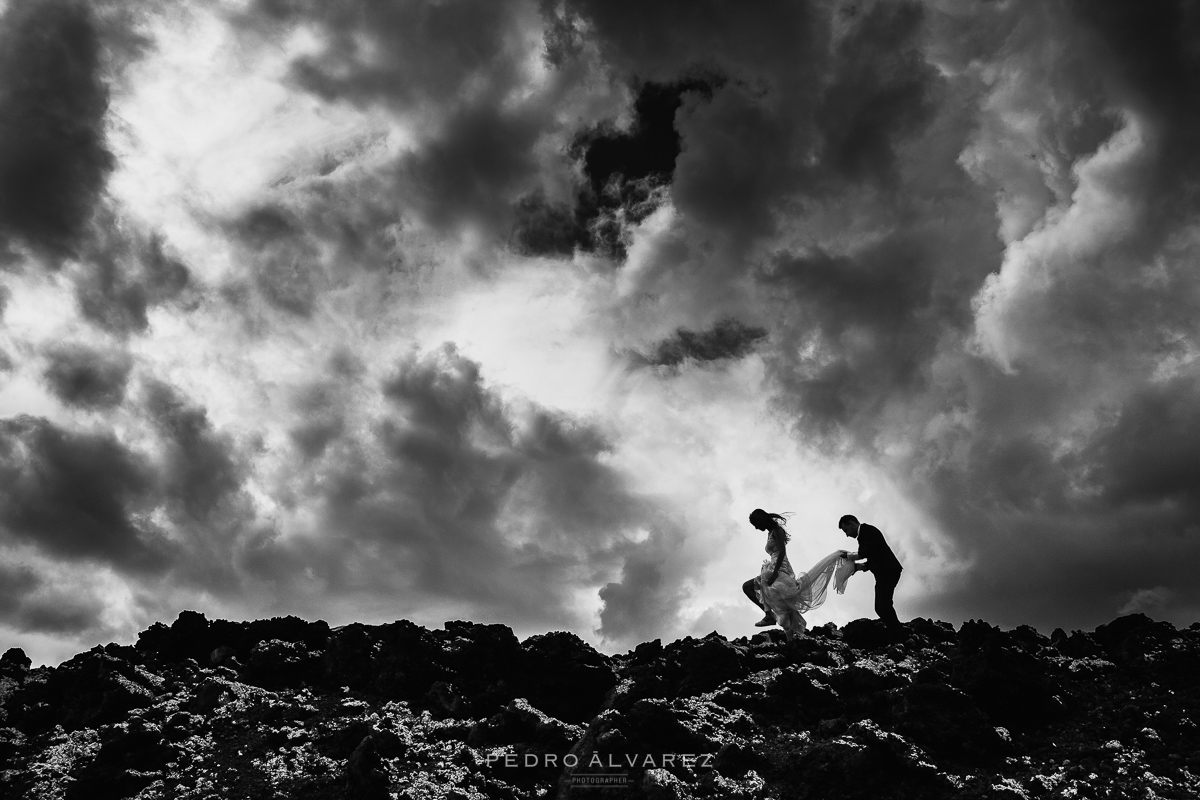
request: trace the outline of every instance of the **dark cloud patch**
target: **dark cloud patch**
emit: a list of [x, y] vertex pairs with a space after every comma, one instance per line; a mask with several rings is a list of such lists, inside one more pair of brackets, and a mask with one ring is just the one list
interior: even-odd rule
[[344, 431], [344, 422], [340, 419], [334, 419], [313, 420], [294, 427], [289, 432], [290, 437], [298, 449], [309, 459], [318, 457], [323, 453], [330, 443], [337, 439]]
[[[873, 425], [884, 405], [899, 396], [909, 396], [923, 388], [927, 364], [945, 331], [954, 327], [955, 319], [935, 306], [935, 285], [941, 257], [929, 246], [934, 243], [915, 232], [897, 234], [851, 255], [834, 256], [819, 250], [803, 256], [780, 256], [760, 279], [787, 308], [779, 318], [781, 345], [764, 354], [772, 374], [780, 384], [790, 406], [800, 415], [806, 430], [813, 434], [835, 434], [839, 431], [855, 431], [871, 440]], [[958, 323], [967, 324], [968, 298], [961, 296]]]
[[18, 629], [52, 635], [57, 634], [76, 634], [95, 629], [100, 627], [103, 605], [97, 602], [98, 598], [60, 591], [52, 596], [35, 598], [24, 603], [15, 619]]
[[151, 234], [139, 254], [143, 273], [143, 284], [148, 302], [152, 305], [159, 305], [176, 299], [190, 287], [192, 282], [190, 272], [185, 264], [169, 252], [165, 238], [160, 234]]
[[785, 291], [791, 301], [805, 305], [804, 317], [812, 320], [827, 337], [836, 338], [859, 326], [877, 327], [891, 333], [912, 323], [916, 312], [930, 303], [935, 266], [932, 256], [917, 236], [909, 234], [898, 234], [852, 254], [834, 255], [818, 250], [808, 255], [779, 256], [760, 279], [768, 288]]
[[865, 4], [856, 15], [832, 21], [818, 17], [794, 24], [805, 29], [805, 40], [792, 51], [740, 55], [732, 69], [740, 77], [709, 105], [691, 107], [680, 121], [686, 145], [672, 194], [677, 206], [704, 229], [725, 233], [736, 246], [745, 247], [778, 231], [781, 222], [789, 221], [786, 211], [800, 204], [827, 202], [863, 186], [888, 193], [898, 189], [897, 149], [923, 134], [935, 114], [933, 98], [942, 82], [921, 53], [922, 11], [915, 4]]
[[825, 90], [815, 113], [823, 148], [822, 167], [842, 179], [852, 181], [874, 180], [890, 184], [896, 181], [895, 144], [920, 132], [933, 117], [934, 109], [930, 90], [937, 76], [919, 46], [923, 31], [924, 9], [915, 3], [876, 3], [854, 14], [846, 33], [837, 44], [832, 69], [834, 80]]
[[244, 241], [254, 248], [263, 248], [281, 240], [292, 238], [301, 233], [300, 227], [285, 210], [274, 207], [259, 207], [251, 210], [233, 223], [233, 231]]
[[573, 205], [549, 200], [543, 191], [538, 190], [520, 198], [514, 208], [514, 224], [512, 236], [512, 243], [515, 250], [523, 255], [536, 256], [570, 256], [579, 248], [589, 249], [592, 243], [585, 221], [579, 218]]
[[365, 373], [365, 366], [362, 360], [356, 355], [348, 350], [339, 348], [329, 357], [328, 368], [331, 375], [342, 381], [359, 378]]
[[[1136, 598], [1154, 601], [1153, 616], [1180, 624], [1192, 621], [1200, 596], [1191, 573], [1200, 556], [1200, 526], [1191, 474], [1194, 469], [1195, 426], [1174, 409], [1194, 399], [1194, 380], [1150, 389], [1101, 423], [1100, 428], [1074, 447], [1061, 435], [1061, 425], [1047, 420], [1031, 424], [1027, 417], [1039, 418], [1038, 406], [1010, 415], [1005, 424], [977, 419], [971, 429], [894, 465], [895, 471], [945, 534], [958, 568], [933, 581], [933, 590], [912, 595], [910, 615], [936, 613], [955, 619], [982, 617], [1002, 625], [1031, 624], [1041, 628], [1088, 628], [1123, 611]], [[1005, 405], [1009, 387], [993, 383], [995, 405]], [[1165, 414], [1162, 429], [1156, 429], [1146, 414]], [[1057, 414], [1053, 399], [1043, 407], [1051, 418]]]
[[[470, 581], [455, 581], [455, 568], [458, 563], [470, 564], [470, 573], [486, 573], [485, 563], [503, 564], [510, 560], [493, 521], [521, 474], [520, 458], [511, 452], [513, 430], [501, 403], [483, 389], [478, 366], [451, 350], [424, 362], [411, 357], [384, 386], [384, 395], [400, 409], [400, 418], [384, 420], [379, 437], [389, 456], [391, 477], [409, 485], [415, 502], [397, 534], [420, 552], [422, 590], [470, 591]], [[483, 580], [482, 596], [493, 594], [499, 588], [492, 576]], [[447, 537], [446, 546], [438, 546], [427, 539]], [[490, 455], [486, 443], [495, 445], [495, 455]], [[422, 538], [432, 547], [420, 546]]]
[[[144, 416], [137, 449], [123, 443], [113, 431], [70, 431], [44, 419], [25, 417], [0, 421], [0, 541], [28, 545], [50, 560], [108, 564], [132, 584], [168, 578], [180, 587], [198, 588], [223, 596], [238, 589], [237, 554], [263, 532], [256, 523], [254, 508], [242, 490], [248, 468], [238, 443], [212, 426], [206, 411], [169, 385], [149, 378], [140, 396], [123, 404], [129, 413]], [[43, 598], [42, 609], [25, 608], [30, 620], [39, 615], [44, 625], [70, 626], [85, 623], [69, 603]], [[79, 353], [61, 355], [62, 372], [70, 372]], [[54, 617], [56, 602], [62, 614]]]
[[584, 30], [619, 75], [639, 75], [644, 81], [673, 82], [686, 70], [711, 69], [720, 74], [740, 77], [744, 71], [782, 62], [801, 63], [813, 57], [823, 21], [815, 4], [802, 4], [779, 0], [737, 6], [718, 0], [668, 0], [650, 5], [624, 0], [569, 0], [565, 2], [542, 0], [542, 10], [552, 34], [551, 43], [564, 40], [563, 32]]
[[119, 263], [108, 254], [100, 254], [88, 264], [88, 269], [76, 284], [76, 295], [81, 315], [102, 329], [116, 333], [139, 333], [145, 331], [149, 324], [147, 314], [148, 304], [145, 292], [141, 285], [128, 281]]
[[[1200, 556], [1196, 541], [1170, 536], [1148, 536], [1144, 526], [1152, 520], [1138, 515], [1053, 517], [1024, 513], [1006, 517], [976, 516], [967, 531], [975, 542], [971, 567], [965, 572], [948, 577], [947, 585], [934, 592], [917, 592], [908, 603], [907, 616], [938, 614], [943, 618], [958, 620], [981, 618], [1008, 628], [1027, 623], [1047, 632], [1055, 627], [1089, 629], [1120, 613], [1139, 596], [1155, 603], [1145, 610], [1157, 619], [1166, 619], [1184, 627], [1194, 621], [1200, 599], [1191, 568]], [[1054, 525], [1054, 535], [1048, 535], [1047, 526]]]
[[348, 354], [341, 353], [335, 356], [329, 365], [330, 371], [336, 377], [332, 380], [315, 383], [300, 391], [294, 401], [295, 406], [302, 416], [303, 421], [288, 431], [293, 443], [308, 460], [321, 456], [329, 445], [341, 436], [345, 430], [344, 387], [347, 379], [354, 379], [358, 365], [347, 361]]
[[1193, 101], [1200, 89], [1200, 11], [1193, 3], [1171, 1], [1131, 4], [1103, 0], [1096, 3], [1072, 2], [1069, 6], [1075, 19], [1082, 23], [1083, 30], [1093, 32], [1102, 44], [1094, 59], [1110, 83], [1109, 99], [1147, 115], [1161, 140], [1157, 158], [1141, 177], [1145, 184], [1145, 201], [1154, 208], [1143, 234], [1166, 230], [1187, 222], [1197, 201], [1195, 186], [1200, 166], [1200, 110]]
[[154, 505], [156, 481], [150, 464], [109, 434], [72, 433], [44, 419], [25, 416], [0, 421], [0, 525], [5, 539], [32, 545], [49, 555], [70, 560], [90, 559], [108, 563], [130, 572], [155, 573], [167, 567], [169, 548], [146, 516]]
[[0, 563], [0, 619], [9, 620], [20, 607], [23, 600], [30, 594], [42, 585], [42, 581], [36, 572], [26, 565]]
[[1064, 375], [1027, 374], [1007, 375], [984, 364], [968, 366], [964, 390], [921, 397], [908, 410], [930, 403], [938, 411], [918, 410], [911, 427], [886, 431], [879, 439], [903, 453], [898, 457], [877, 450], [876, 461], [893, 476], [936, 525], [953, 567], [910, 597], [910, 615], [938, 614], [947, 619], [985, 618], [1000, 624], [1088, 628], [1122, 611], [1137, 598], [1154, 603], [1153, 616], [1180, 624], [1193, 620], [1199, 597], [1190, 566], [1200, 561], [1200, 499], [1194, 479], [1200, 435], [1194, 412], [1198, 391], [1194, 374], [1167, 379], [1133, 389], [1128, 398], [1106, 402], [1094, 397], [1083, 401]]
[[[978, 548], [987, 548], [989, 536], [1004, 538], [1010, 534], [1001, 526], [993, 527], [992, 520], [1017, 520], [1026, 515], [1041, 515], [1057, 518], [1066, 517], [1071, 509], [1070, 492], [1075, 464], [1069, 454], [1056, 454], [1052, 443], [1045, 437], [1016, 426], [1006, 433], [985, 429], [973, 432], [968, 441], [958, 443], [966, 452], [955, 458], [938, 461], [934, 466], [925, 461], [917, 472], [928, 477], [935, 495], [927, 499], [952, 537], [968, 553]], [[932, 460], [935, 454], [925, 453]]]
[[[1200, 11], [1189, 3], [1176, 0], [1131, 5], [1110, 0], [1092, 3], [1076, 0], [1068, 5], [1077, 19], [1100, 36], [1113, 60], [1107, 67], [1135, 93], [1134, 99], [1147, 105], [1152, 113], [1163, 115], [1179, 123], [1200, 121], [1200, 113], [1191, 103], [1182, 102], [1195, 95], [1200, 86], [1200, 49], [1196, 44], [1200, 28]], [[1174, 131], [1186, 137], [1195, 134], [1184, 127]]]
[[303, 317], [309, 316], [313, 311], [318, 289], [319, 256], [315, 244], [306, 234], [299, 221], [290, 212], [278, 207], [267, 206], [253, 209], [233, 224], [234, 233], [251, 249], [255, 284], [264, 298], [273, 306]]
[[42, 375], [56, 396], [66, 404], [83, 408], [101, 409], [114, 407], [122, 401], [133, 361], [126, 355], [102, 352], [81, 344], [68, 344], [51, 349], [47, 354], [49, 364]]
[[444, 350], [444, 362], [431, 361], [419, 362], [412, 358], [383, 386], [383, 395], [401, 407], [411, 433], [398, 435], [396, 441], [399, 446], [423, 449], [422, 441], [427, 441], [429, 435], [435, 435], [447, 445], [446, 451], [462, 449], [476, 426], [500, 438], [508, 438], [510, 425], [504, 414], [503, 404], [483, 389], [480, 364], [459, 356], [456, 350]]
[[21, 564], [0, 564], [0, 620], [19, 631], [26, 631], [52, 635], [59, 634], [76, 634], [100, 627], [100, 617], [103, 607], [89, 592], [81, 592], [78, 586], [62, 586], [48, 580], [31, 567]]
[[397, 174], [399, 192], [413, 195], [421, 216], [439, 231], [453, 230], [463, 223], [473, 223], [487, 230], [502, 230], [511, 223], [509, 206], [518, 194], [529, 185], [538, 168], [533, 151], [546, 123], [539, 109], [506, 109], [499, 105], [477, 104], [453, 111], [436, 139], [400, 161]]
[[148, 312], [152, 307], [173, 304], [184, 310], [195, 307], [196, 293], [188, 268], [172, 254], [164, 237], [157, 233], [146, 234], [111, 208], [99, 208], [92, 223], [90, 236], [82, 250], [75, 283], [75, 294], [79, 309], [84, 318], [104, 330], [121, 335], [143, 333], [149, 326]]
[[[394, 190], [394, 163], [386, 175], [374, 174], [343, 180], [336, 176], [309, 177], [289, 185], [269, 202], [261, 203], [220, 224], [220, 229], [239, 244], [251, 285], [268, 305], [303, 319], [311, 316], [326, 291], [346, 286], [368, 273], [393, 272], [407, 268], [398, 237], [402, 227], [400, 214], [390, 193]], [[243, 303], [248, 286], [233, 284], [224, 288], [229, 301]]]
[[1115, 422], [1093, 438], [1081, 459], [1088, 465], [1088, 481], [1099, 490], [1099, 501], [1114, 509], [1130, 507], [1156, 509], [1161, 516], [1161, 523], [1177, 535], [1187, 535], [1200, 542], [1200, 486], [1194, 478], [1200, 471], [1200, 380], [1195, 375], [1186, 375], [1146, 387], [1132, 396], [1117, 413]]
[[608, 639], [620, 642], [638, 643], [663, 636], [663, 621], [674, 619], [687, 596], [686, 586], [673, 575], [660, 547], [655, 547], [653, 542], [649, 542], [626, 559], [619, 580], [607, 584], [598, 591], [602, 604], [599, 633]]
[[517, 203], [514, 239], [518, 251], [531, 255], [570, 255], [576, 248], [624, 258], [626, 227], [641, 222], [661, 204], [663, 189], [669, 186], [682, 145], [674, 118], [686, 97], [711, 98], [713, 89], [724, 81], [717, 76], [685, 78], [671, 83], [644, 82], [637, 88], [629, 130], [618, 130], [611, 124], [603, 124], [576, 136], [570, 150], [580, 165], [585, 181], [577, 192], [573, 205], [549, 202], [539, 190], [525, 196]]
[[13, 0], [0, 22], [0, 233], [16, 237], [45, 252], [58, 256], [74, 253], [115, 162], [106, 145], [103, 126], [108, 102], [108, 91], [101, 74], [101, 43], [88, 5], [67, 0]]
[[162, 436], [166, 451], [160, 480], [169, 510], [178, 518], [203, 523], [222, 519], [239, 492], [246, 473], [246, 465], [241, 461], [235, 441], [215, 430], [208, 419], [206, 410], [192, 403], [171, 386], [160, 382], [151, 382], [147, 388], [145, 403], [153, 423]]
[[719, 78], [687, 79], [672, 83], [646, 82], [639, 87], [633, 105], [633, 121], [628, 131], [617, 131], [606, 125], [578, 136], [573, 146], [580, 152], [583, 170], [593, 194], [599, 196], [613, 180], [635, 181], [645, 178], [658, 185], [669, 182], [681, 149], [680, 136], [675, 127], [675, 118], [686, 94], [693, 93], [710, 99], [714, 88], [722, 83]]
[[813, 141], [812, 122], [798, 121], [782, 114], [777, 106], [792, 102], [811, 103], [811, 98], [776, 97], [766, 103], [757, 90], [743, 84], [733, 84], [717, 94], [711, 103], [688, 108], [678, 121], [687, 145], [680, 157], [671, 194], [676, 206], [695, 227], [701, 240], [720, 241], [726, 238], [742, 249], [776, 231], [776, 202], [815, 184], [806, 174], [806, 165], [801, 162], [805, 140]]
[[618, 131], [606, 126], [582, 134], [573, 145], [580, 158], [586, 183], [577, 197], [575, 215], [588, 249], [624, 258], [626, 227], [641, 222], [661, 204], [660, 191], [670, 185], [682, 145], [674, 120], [686, 97], [711, 98], [712, 92], [722, 81], [716, 77], [684, 79], [673, 83], [644, 83], [639, 89], [633, 105], [633, 121], [629, 131]]
[[681, 328], [669, 337], [658, 343], [651, 353], [637, 356], [639, 361], [650, 366], [676, 367], [686, 362], [703, 363], [738, 359], [748, 355], [761, 342], [767, 338], [767, 331], [763, 328], [748, 326], [735, 319], [722, 319], [707, 330], [693, 331]]

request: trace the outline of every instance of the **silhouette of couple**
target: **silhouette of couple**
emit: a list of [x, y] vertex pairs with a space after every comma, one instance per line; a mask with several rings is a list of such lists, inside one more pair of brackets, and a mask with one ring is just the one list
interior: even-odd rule
[[743, 590], [749, 599], [765, 612], [764, 618], [755, 625], [760, 627], [779, 624], [789, 640], [808, 629], [802, 613], [823, 604], [831, 580], [840, 594], [849, 577], [856, 572], [869, 571], [875, 575], [875, 612], [894, 635], [903, 631], [893, 605], [893, 596], [902, 571], [902, 566], [876, 527], [860, 522], [852, 515], [845, 515], [839, 521], [839, 528], [848, 536], [858, 540], [858, 552], [837, 550], [819, 561], [806, 572], [796, 575], [787, 559], [786, 546], [791, 537], [784, 527], [785, 516], [756, 509], [749, 516], [750, 524], [768, 534], [766, 549], [768, 557], [763, 563], [759, 577], [744, 582]]

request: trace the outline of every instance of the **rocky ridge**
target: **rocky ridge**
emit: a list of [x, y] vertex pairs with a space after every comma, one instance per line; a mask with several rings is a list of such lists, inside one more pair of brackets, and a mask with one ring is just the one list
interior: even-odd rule
[[777, 630], [730, 641], [719, 635], [643, 644], [623, 655], [603, 656], [571, 633], [555, 632], [519, 640], [508, 627], [457, 621], [432, 631], [406, 621], [336, 628], [291, 617], [247, 622], [214, 620], [186, 611], [170, 625], [154, 624], [131, 646], [111, 644], [82, 653], [56, 667], [34, 668], [18, 648], [0, 657], [0, 797], [181, 800], [216, 798], [532, 798], [536, 797], [735, 798], [1190, 798], [1200, 794], [1200, 622], [1184, 630], [1134, 613], [1087, 632], [1041, 634], [1028, 626], [1005, 631], [983, 622], [910, 621], [900, 641], [890, 639], [874, 619], [822, 626], [790, 645]]

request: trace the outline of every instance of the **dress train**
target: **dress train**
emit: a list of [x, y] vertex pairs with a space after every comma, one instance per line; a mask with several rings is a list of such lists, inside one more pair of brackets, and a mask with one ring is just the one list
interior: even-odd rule
[[818, 607], [825, 601], [831, 580], [835, 583], [835, 590], [842, 594], [847, 579], [851, 573], [853, 562], [844, 556], [846, 551], [838, 550], [822, 558], [807, 571], [795, 576], [786, 556], [774, 582], [767, 586], [767, 579], [775, 568], [776, 558], [769, 558], [764, 561], [760, 574], [758, 594], [762, 604], [774, 614], [776, 621], [789, 637], [805, 631], [808, 625], [802, 614]]

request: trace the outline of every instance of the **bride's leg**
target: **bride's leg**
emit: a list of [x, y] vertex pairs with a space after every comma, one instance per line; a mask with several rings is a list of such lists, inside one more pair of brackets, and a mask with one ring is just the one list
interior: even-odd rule
[[745, 594], [753, 603], [765, 612], [768, 610], [759, 597], [759, 579], [755, 578], [747, 581], [743, 583], [742, 587]]
[[795, 612], [789, 610], [786, 614], [778, 619], [778, 623], [783, 630], [787, 641], [792, 641], [796, 627]]
[[760, 579], [752, 579], [747, 581], [743, 585], [743, 590], [748, 598], [764, 611], [764, 616], [759, 622], [755, 623], [755, 627], [764, 627], [776, 624], [776, 618], [774, 613], [767, 603], [767, 599], [764, 595]]

